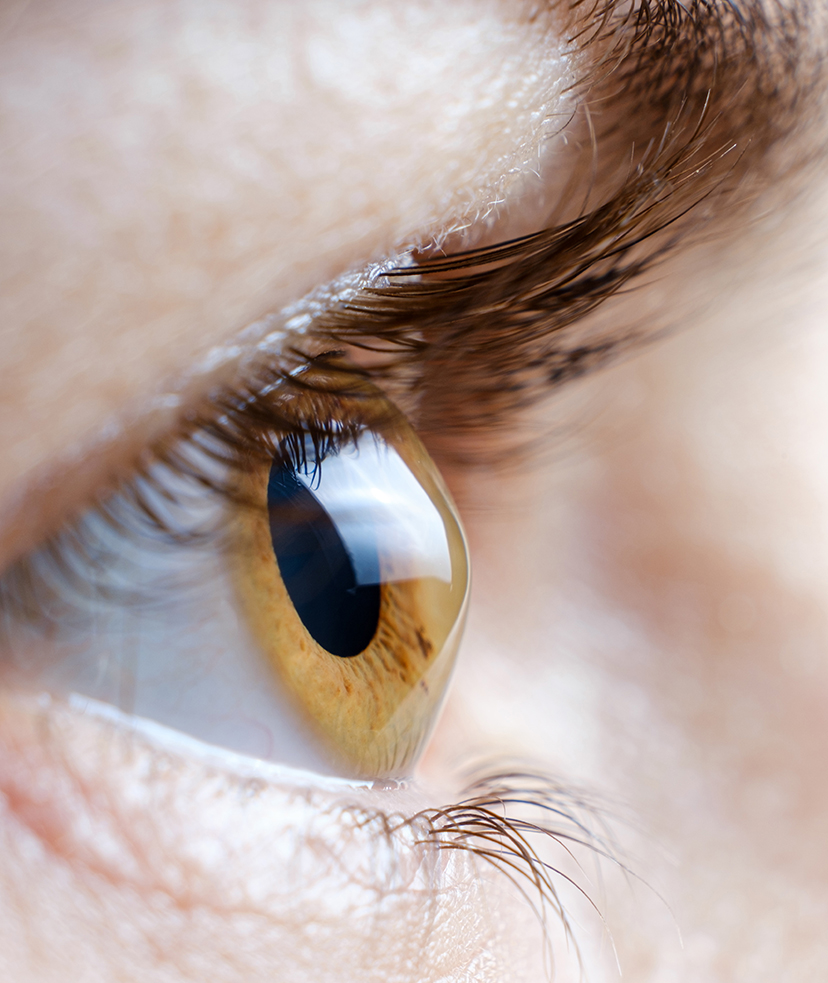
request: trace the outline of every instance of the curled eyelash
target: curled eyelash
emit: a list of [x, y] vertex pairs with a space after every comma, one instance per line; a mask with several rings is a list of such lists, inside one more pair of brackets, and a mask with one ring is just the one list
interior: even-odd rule
[[458, 252], [453, 242], [434, 241], [411, 253], [411, 265], [389, 268], [351, 297], [317, 316], [311, 330], [318, 337], [382, 355], [375, 370], [443, 453], [464, 462], [463, 454], [440, 438], [510, 430], [515, 414], [532, 406], [545, 393], [604, 365], [656, 335], [662, 327], [650, 314], [646, 323], [596, 324], [588, 316], [673, 255], [679, 245], [721, 229], [723, 212], [734, 222], [774, 176], [808, 166], [823, 148], [797, 146], [797, 159], [776, 160], [771, 152], [802, 123], [804, 107], [820, 99], [825, 60], [807, 45], [809, 15], [802, 3], [647, 0], [629, 4], [613, 0], [578, 0], [559, 14], [569, 19], [572, 47], [588, 54], [588, 68], [573, 87], [580, 99], [576, 115], [589, 137], [580, 143], [576, 126], [568, 127], [575, 156], [571, 176], [545, 229], [517, 240]]
[[[604, 918], [588, 887], [542, 856], [544, 844], [559, 847], [580, 873], [586, 874], [576, 854], [580, 847], [596, 859], [602, 858], [620, 864], [617, 854], [594, 827], [596, 820], [606, 827], [606, 822], [594, 805], [588, 806], [583, 797], [550, 779], [531, 773], [494, 775], [473, 783], [467, 790], [468, 797], [455, 804], [425, 811], [417, 817], [427, 822], [427, 832], [420, 843], [433, 845], [440, 852], [458, 851], [476, 858], [502, 875], [517, 889], [537, 918], [544, 938], [550, 979], [555, 956], [550, 941], [550, 917], [555, 918], [562, 929], [567, 943], [581, 963], [579, 943], [558, 885], [565, 882], [582, 896], [603, 923]], [[519, 811], [540, 814], [535, 822], [519, 816]]]
[[616, 831], [621, 821], [618, 810], [610, 809], [595, 796], [535, 770], [508, 770], [481, 774], [467, 784], [463, 798], [456, 803], [425, 809], [405, 818], [370, 811], [353, 815], [358, 825], [379, 825], [383, 833], [390, 841], [404, 829], [414, 833], [413, 845], [434, 849], [441, 853], [459, 853], [495, 870], [513, 886], [536, 917], [544, 940], [548, 975], [551, 980], [555, 963], [551, 937], [553, 920], [559, 927], [578, 964], [583, 968], [578, 933], [565, 897], [564, 886], [583, 900], [598, 919], [614, 951], [614, 945], [601, 906], [600, 894], [605, 863], [617, 869], [628, 881], [641, 883], [666, 905], [663, 898], [632, 869]]

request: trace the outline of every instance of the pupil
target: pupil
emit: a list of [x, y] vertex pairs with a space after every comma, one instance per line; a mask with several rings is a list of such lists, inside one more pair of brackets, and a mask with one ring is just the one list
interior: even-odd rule
[[289, 464], [273, 463], [268, 484], [268, 504], [271, 538], [280, 573], [289, 595], [302, 622], [313, 638], [332, 655], [351, 658], [363, 651], [372, 640], [378, 626], [381, 588], [377, 582], [358, 584], [352, 556], [334, 520], [318, 499], [297, 476]]

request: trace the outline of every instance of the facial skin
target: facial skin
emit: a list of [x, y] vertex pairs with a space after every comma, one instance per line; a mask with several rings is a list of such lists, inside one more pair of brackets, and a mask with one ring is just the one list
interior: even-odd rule
[[[819, 978], [828, 956], [823, 932], [828, 885], [826, 759], [828, 479], [822, 458], [828, 403], [826, 187], [816, 168], [786, 168], [750, 209], [723, 216], [714, 234], [686, 244], [593, 317], [672, 329], [628, 359], [564, 387], [510, 423], [514, 445], [541, 432], [528, 455], [459, 466], [443, 439], [433, 447], [467, 524], [475, 579], [467, 633], [445, 711], [410, 790], [373, 791], [250, 777], [243, 760], [216, 767], [190, 746], [168, 750], [66, 707], [6, 691], [0, 705], [0, 968], [13, 981], [82, 980], [499, 981], [543, 978], [544, 954], [535, 917], [504, 877], [464, 856], [423, 850], [414, 827], [387, 838], [379, 816], [443, 805], [461, 795], [460, 766], [475, 757], [523, 759], [611, 803], [620, 858], [653, 889], [631, 883], [610, 859], [588, 889], [600, 907], [628, 980], [797, 981]], [[93, 498], [97, 489], [260, 336], [243, 329], [352, 270], [468, 226], [490, 242], [531, 228], [571, 163], [558, 121], [574, 111], [568, 87], [584, 66], [553, 17], [505, 1], [305, 3], [77, 2], [19, 1], [0, 11], [0, 306], [2, 310], [0, 562], [11, 562]], [[617, 979], [617, 964], [600, 920], [570, 891], [577, 940], [591, 980]], [[560, 980], [576, 979], [578, 967], [554, 923], [550, 926]], [[803, 153], [819, 145], [824, 122], [813, 107], [801, 128]]]

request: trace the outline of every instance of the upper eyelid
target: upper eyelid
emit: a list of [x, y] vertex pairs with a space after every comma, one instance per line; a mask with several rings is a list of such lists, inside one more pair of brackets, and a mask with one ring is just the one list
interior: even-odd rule
[[[794, 126], [809, 104], [801, 95], [807, 88], [813, 59], [804, 58], [806, 38], [801, 34], [802, 52], [791, 39], [803, 14], [798, 7], [775, 23], [751, 1], [747, 11], [738, 12], [701, 2], [686, 8], [678, 2], [629, 9], [610, 0], [593, 22], [604, 26], [587, 38], [602, 53], [592, 68], [599, 78], [604, 65], [613, 69], [604, 83], [614, 87], [617, 78], [636, 83], [622, 97], [646, 110], [648, 90], [663, 91], [678, 80], [679, 117], [667, 115], [671, 126], [682, 118], [694, 127], [693, 113], [705, 112], [716, 124], [695, 151], [697, 162], [703, 149], [716, 153], [715, 137], [723, 135], [732, 144], [751, 139], [750, 155], [754, 161]], [[434, 346], [421, 340], [425, 329], [442, 333], [448, 316], [458, 312], [457, 294], [445, 306], [445, 282], [408, 291], [392, 279], [376, 280], [376, 268], [345, 278], [308, 300], [304, 307], [255, 324], [235, 342], [214, 354], [184, 381], [174, 400], [182, 407], [200, 399], [216, 378], [243, 370], [256, 350], [272, 347], [276, 339], [290, 340], [285, 321], [310, 348], [325, 349], [333, 338], [359, 345], [372, 341], [371, 329], [403, 352], [402, 362], [415, 365], [434, 354]], [[86, 487], [77, 474], [78, 494], [67, 504], [64, 488], [50, 496], [50, 475], [32, 480], [7, 512], [4, 534], [0, 532], [0, 563], [25, 551], [44, 532], [43, 513], [51, 513], [53, 528], [96, 487], [130, 471], [152, 435], [175, 423], [178, 410], [161, 400], [132, 425], [132, 441], [104, 441], [84, 458], [85, 465], [98, 459], [101, 469]], [[613, 350], [612, 340], [602, 339], [586, 349], [577, 339], [540, 353], [551, 366], [551, 378], [560, 381], [583, 372], [585, 366], [603, 363]], [[631, 215], [622, 207], [612, 211], [631, 190], [627, 181], [607, 204], [586, 214], [598, 222], [580, 246], [594, 247], [595, 236], [611, 237]], [[588, 311], [614, 291], [600, 288], [590, 296], [591, 284], [580, 295], [570, 290], [562, 318], [547, 324], [546, 335], [552, 336], [580, 305]], [[595, 260], [578, 251], [578, 227], [571, 227], [569, 258], [573, 269], [594, 270]], [[509, 258], [506, 267], [520, 278], [538, 243], [528, 241]], [[664, 177], [657, 167], [633, 177], [639, 182], [643, 208], [648, 208], [647, 197]], [[531, 298], [549, 276], [548, 258], [522, 292], [511, 296]], [[454, 364], [473, 366], [479, 344], [473, 332]], [[617, 44], [605, 45], [607, 32], [619, 30], [619, 23], [634, 33], [630, 44], [621, 29]], [[728, 103], [727, 80], [738, 77], [743, 76], [738, 99]], [[712, 67], [717, 71], [719, 105], [709, 99]], [[480, 307], [459, 305], [467, 323], [481, 316]], [[546, 232], [548, 256], [562, 229], [552, 229]], [[786, 105], [795, 109], [779, 128], [775, 116]], [[486, 402], [492, 392], [463, 393], [466, 405], [475, 394]], [[702, 53], [688, 62], [688, 40]], [[650, 131], [656, 139], [665, 126], [661, 118]], [[73, 465], [59, 461], [54, 472], [65, 474]], [[771, 92], [778, 101], [769, 98], [757, 109], [757, 98]], [[616, 266], [618, 283], [631, 272]], [[614, 64], [612, 55], [626, 46], [622, 60]], [[663, 155], [651, 154], [649, 163], [663, 163]], [[475, 412], [476, 423], [493, 421]], [[601, 207], [610, 219], [601, 227]], [[647, 265], [637, 259], [632, 274]], [[703, 196], [704, 187], [696, 184], [695, 197]], [[497, 250], [481, 258], [503, 258]], [[490, 308], [498, 306], [498, 297], [490, 298]], [[683, 162], [692, 170], [692, 154]], [[527, 349], [523, 362], [534, 361]], [[798, 76], [787, 71], [796, 63]], [[572, 285], [563, 274], [565, 290]], [[718, 46], [720, 61], [712, 57]]]

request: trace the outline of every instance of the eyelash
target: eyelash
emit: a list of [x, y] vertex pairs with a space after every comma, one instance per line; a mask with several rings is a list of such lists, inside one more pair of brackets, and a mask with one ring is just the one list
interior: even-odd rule
[[[385, 271], [383, 280], [366, 284], [350, 301], [323, 311], [310, 328], [316, 338], [382, 353], [386, 360], [376, 371], [414, 405], [426, 389], [429, 402], [420, 401], [419, 430], [433, 437], [497, 432], [504, 419], [532, 405], [550, 389], [607, 364], [617, 354], [655, 334], [662, 325], [650, 323], [611, 334], [605, 328], [589, 335], [580, 329], [583, 318], [671, 253], [694, 232], [724, 231], [778, 172], [769, 151], [788, 135], [820, 75], [822, 60], [791, 40], [805, 36], [806, 14], [798, 4], [738, 5], [707, 0], [647, 0], [631, 5], [605, 0], [590, 4], [577, 1], [570, 8], [573, 18], [571, 44], [582, 52], [592, 48], [591, 68], [572, 88], [580, 91], [588, 144], [579, 149], [576, 129], [571, 181], [561, 191], [549, 228], [523, 238], [463, 252], [438, 239], [411, 253], [415, 264]], [[790, 170], [804, 163], [786, 159], [782, 165]], [[461, 465], [463, 452], [448, 451]], [[682, 221], [693, 210], [694, 223]]]
[[[535, 770], [487, 769], [472, 771], [461, 801], [408, 816], [369, 812], [352, 814], [352, 820], [360, 825], [375, 825], [380, 833], [391, 841], [405, 829], [414, 833], [414, 845], [467, 854], [499, 872], [516, 887], [538, 919], [550, 969], [555, 965], [555, 953], [551, 945], [549, 914], [557, 921], [582, 971], [583, 967], [574, 923], [559, 888], [565, 884], [583, 898], [601, 922], [613, 949], [615, 945], [594, 893], [605, 877], [600, 863], [608, 862], [629, 881], [641, 884], [667, 907], [665, 899], [631, 867], [620, 834], [636, 829], [634, 824], [592, 794]], [[596, 868], [594, 881], [587, 872], [590, 860]]]
[[130, 589], [126, 594], [102, 583], [115, 546], [131, 546], [146, 550], [219, 545], [224, 530], [191, 516], [194, 503], [206, 493], [215, 502], [246, 509], [250, 504], [239, 488], [238, 477], [262, 461], [287, 463], [314, 472], [324, 460], [367, 428], [390, 424], [399, 413], [393, 405], [379, 397], [366, 372], [346, 362], [339, 350], [311, 356], [293, 349], [289, 368], [283, 360], [263, 360], [249, 372], [247, 382], [214, 392], [202, 406], [189, 414], [165, 440], [150, 449], [133, 477], [0, 576], [0, 642], [18, 625], [48, 630], [81, 620], [90, 601], [132, 605], [153, 600]]

